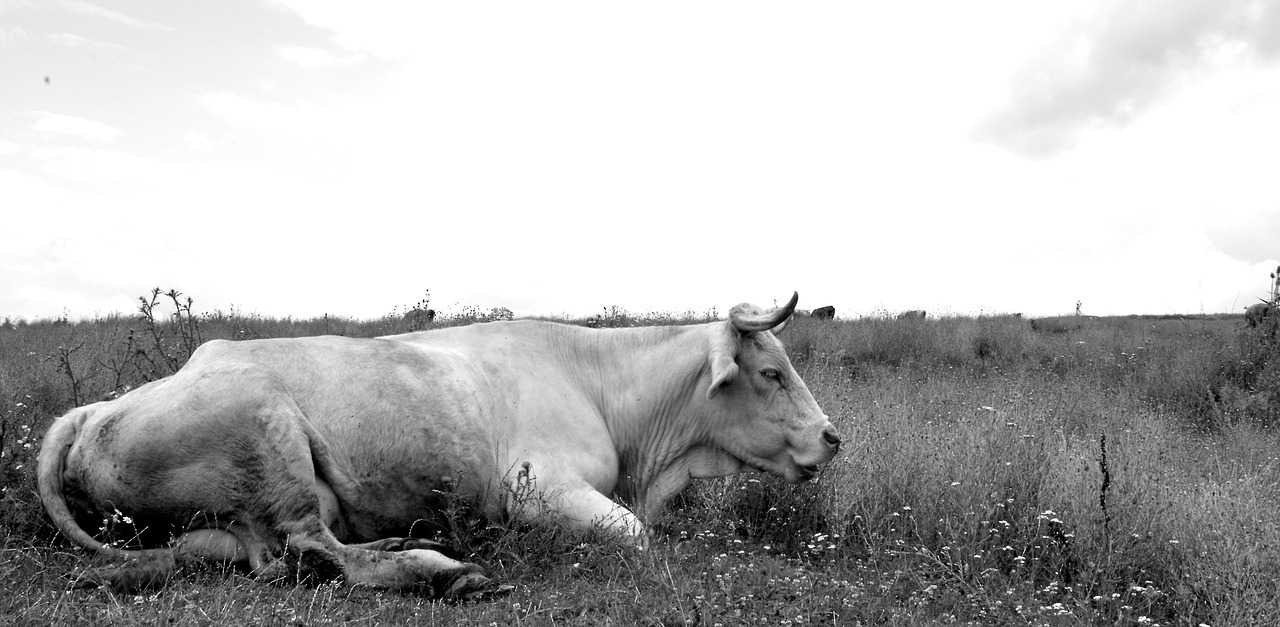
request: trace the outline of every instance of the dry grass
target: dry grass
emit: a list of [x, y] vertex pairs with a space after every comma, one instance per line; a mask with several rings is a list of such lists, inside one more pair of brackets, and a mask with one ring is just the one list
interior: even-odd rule
[[[96, 397], [149, 376], [146, 369], [121, 364], [165, 363], [161, 353], [184, 350], [179, 326], [159, 325], [161, 339], [135, 343], [151, 360], [123, 351], [136, 319], [118, 317], [77, 324], [47, 323], [0, 329], [0, 474], [4, 481], [0, 509], [0, 621], [9, 624], [530, 624], [1028, 624], [1215, 625], [1280, 624], [1280, 435], [1269, 425], [1280, 401], [1275, 347], [1245, 331], [1242, 321], [1065, 318], [1037, 331], [1018, 317], [824, 322], [798, 319], [784, 336], [798, 369], [848, 444], [816, 481], [797, 487], [758, 474], [697, 483], [677, 499], [647, 550], [630, 549], [601, 534], [459, 523], [456, 542], [495, 577], [516, 587], [509, 595], [482, 603], [450, 605], [363, 589], [267, 585], [220, 568], [186, 568], [162, 591], [140, 597], [73, 589], [62, 574], [84, 564], [85, 555], [57, 538], [39, 510], [30, 470], [37, 441], [51, 419], [69, 407], [73, 397]], [[204, 338], [333, 333], [372, 335], [399, 332], [400, 319], [283, 321], [223, 314], [198, 321]], [[581, 323], [603, 326], [679, 322], [678, 316], [637, 316], [616, 309]], [[442, 311], [440, 324], [466, 323]]]

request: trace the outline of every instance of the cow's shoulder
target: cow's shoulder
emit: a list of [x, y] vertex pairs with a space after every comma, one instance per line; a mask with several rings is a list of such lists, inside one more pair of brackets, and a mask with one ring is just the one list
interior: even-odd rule
[[570, 325], [534, 320], [516, 320], [512, 321], [499, 321], [379, 338], [404, 345], [411, 346], [423, 351], [445, 355], [467, 356], [477, 361], [484, 362], [531, 359], [541, 360], [564, 347], [583, 344], [583, 334], [593, 331]]

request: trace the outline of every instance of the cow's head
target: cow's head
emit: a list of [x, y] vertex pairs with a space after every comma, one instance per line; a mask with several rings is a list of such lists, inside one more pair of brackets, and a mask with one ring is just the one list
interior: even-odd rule
[[709, 438], [714, 446], [725, 451], [745, 465], [768, 472], [796, 483], [810, 479], [817, 471], [818, 465], [829, 461], [837, 451], [841, 440], [803, 381], [792, 366], [782, 344], [774, 335], [784, 328], [798, 301], [796, 293], [785, 306], [768, 311], [744, 303], [730, 310], [730, 319], [714, 327], [709, 358], [710, 382], [706, 393], [711, 420]]

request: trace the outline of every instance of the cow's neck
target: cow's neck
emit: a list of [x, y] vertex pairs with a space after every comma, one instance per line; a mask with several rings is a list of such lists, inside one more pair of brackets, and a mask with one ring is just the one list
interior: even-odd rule
[[619, 455], [619, 474], [615, 494], [643, 516], [654, 516], [663, 503], [686, 485], [690, 477], [719, 476], [736, 472], [739, 463], [722, 451], [705, 447], [709, 426], [699, 412], [705, 410], [710, 330], [707, 325], [596, 331], [591, 369], [598, 405]]

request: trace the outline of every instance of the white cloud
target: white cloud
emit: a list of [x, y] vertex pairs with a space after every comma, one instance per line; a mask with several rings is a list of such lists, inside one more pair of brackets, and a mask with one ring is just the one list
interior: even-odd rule
[[62, 32], [64, 33], [52, 33], [45, 35], [49, 40], [61, 45], [74, 48], [92, 48], [102, 50], [124, 50], [128, 48], [116, 43], [87, 38], [73, 33]]
[[[1008, 2], [914, 4], [818, 2], [784, 8], [753, 2], [648, 3], [642, 7], [581, 2], [530, 4], [305, 2], [293, 12], [251, 3], [190, 9], [177, 36], [132, 32], [128, 44], [155, 62], [125, 70], [119, 55], [98, 55], [104, 74], [61, 86], [129, 92], [129, 98], [85, 98], [84, 92], [33, 85], [15, 93], [22, 111], [56, 111], [121, 123], [120, 129], [50, 117], [33, 133], [30, 113], [3, 119], [2, 161], [0, 189], [25, 208], [19, 233], [0, 232], [0, 268], [26, 268], [14, 285], [39, 285], [55, 316], [65, 304], [96, 310], [95, 299], [171, 286], [191, 294], [199, 305], [287, 315], [381, 315], [431, 289], [439, 306], [508, 306], [520, 313], [591, 313], [614, 303], [634, 310], [724, 309], [744, 299], [766, 305], [799, 289], [804, 307], [834, 303], [844, 316], [884, 310], [1070, 312], [1078, 298], [1090, 314], [1208, 310], [1247, 296], [1277, 219], [1273, 184], [1280, 129], [1280, 70], [1269, 67], [1260, 33], [1280, 5], [1250, 5], [1241, 19], [1196, 13], [1205, 3], [1170, 3], [1169, 15], [1140, 13], [1155, 5]], [[971, 141], [972, 124], [1004, 103], [1004, 144]], [[87, 40], [119, 28], [100, 18], [73, 15], [57, 27]], [[61, 36], [56, 52], [80, 66], [89, 43]], [[1077, 149], [1046, 160], [1028, 160], [1003, 147], [1022, 145], [1026, 152]], [[130, 12], [156, 24], [174, 15], [141, 3]], [[225, 39], [224, 24], [279, 24]], [[1070, 34], [1053, 55], [1036, 55], [1058, 31]], [[36, 58], [51, 47], [42, 35], [23, 49]], [[1203, 47], [1191, 33], [1210, 33], [1221, 41]], [[1019, 67], [1028, 69], [1006, 95], [1006, 81]], [[1115, 76], [1132, 69], [1133, 85]]]
[[1011, 80], [1009, 101], [977, 124], [974, 135], [1030, 157], [1053, 156], [1074, 147], [1085, 129], [1126, 127], [1150, 109], [1203, 78], [1207, 69], [1224, 66], [1235, 67], [1261, 60], [1267, 62], [1269, 42], [1278, 28], [1275, 7], [1261, 11], [1249, 0], [1142, 0], [1107, 4], [1101, 13], [1065, 32]]
[[320, 48], [297, 46], [277, 46], [276, 51], [278, 56], [308, 70], [312, 70], [330, 67], [343, 67], [352, 65], [363, 60], [365, 56], [358, 54], [351, 54], [339, 56]]
[[26, 40], [29, 36], [25, 29], [18, 27], [0, 29], [0, 46], [11, 45]]
[[204, 134], [193, 131], [184, 134], [181, 139], [182, 143], [190, 150], [200, 152], [211, 150], [226, 146], [227, 142], [221, 140], [213, 139]]
[[172, 31], [170, 27], [160, 23], [137, 18], [114, 11], [80, 0], [63, 0], [58, 4], [62, 8], [71, 12], [105, 19], [116, 23], [134, 28], [142, 29]]
[[317, 118], [322, 116], [323, 112], [313, 103], [302, 101], [289, 104], [278, 102], [265, 102], [240, 94], [228, 92], [203, 93], [197, 97], [197, 101], [208, 110], [238, 129], [242, 129], [274, 135], [298, 134], [301, 129], [313, 128]]
[[112, 142], [123, 135], [123, 131], [110, 125], [81, 117], [49, 113], [41, 113], [36, 121], [32, 126], [34, 130], [48, 134], [75, 136], [86, 140], [100, 142]]
[[123, 152], [75, 147], [36, 148], [28, 155], [34, 160], [41, 163], [41, 171], [75, 183], [96, 185], [109, 184], [127, 180], [143, 180], [155, 171], [155, 161]]
[[340, 0], [276, 0], [277, 4], [300, 16], [312, 25], [330, 30], [336, 43], [352, 51], [371, 54], [381, 59], [404, 59], [415, 46], [415, 40], [422, 36], [425, 15], [439, 9], [391, 0], [370, 0], [356, 5]]

